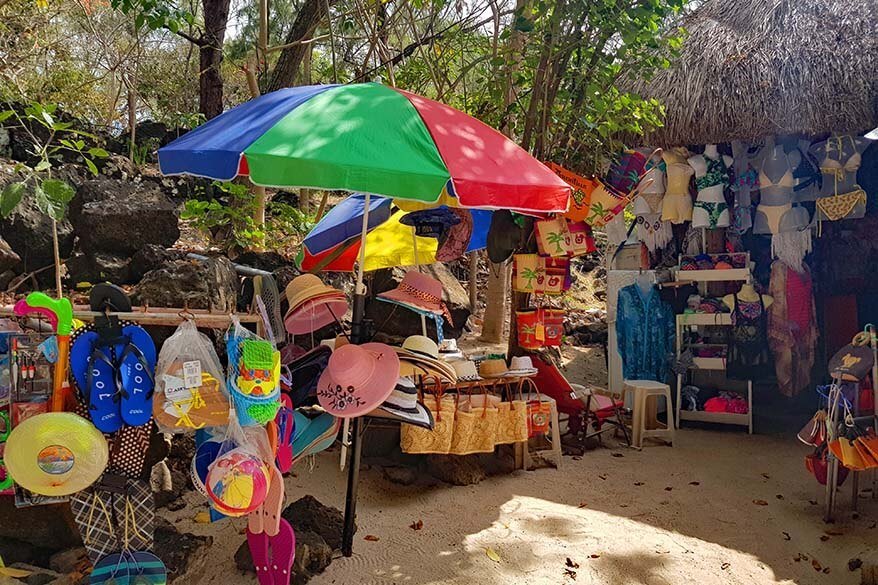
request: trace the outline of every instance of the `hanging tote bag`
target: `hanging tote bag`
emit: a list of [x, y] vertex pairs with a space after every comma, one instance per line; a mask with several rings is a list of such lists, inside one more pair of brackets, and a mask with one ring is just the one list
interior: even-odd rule
[[559, 216], [551, 219], [538, 220], [534, 224], [538, 250], [540, 255], [557, 257], [564, 256], [568, 256], [571, 248], [570, 235], [567, 229], [567, 223], [565, 219]]
[[573, 221], [583, 221], [587, 216], [592, 192], [596, 186], [596, 181], [592, 178], [583, 177], [566, 169], [555, 163], [549, 162], [545, 164], [561, 178], [573, 188], [568, 210], [565, 216]]
[[602, 181], [598, 181], [598, 184], [593, 191], [589, 207], [589, 213], [584, 221], [593, 227], [601, 227], [605, 225], [615, 217], [621, 213], [631, 200], [629, 196], [614, 189], [610, 186]]
[[402, 452], [412, 454], [446, 454], [450, 451], [453, 432], [454, 428], [455, 402], [452, 397], [444, 395], [440, 379], [435, 376], [429, 376], [435, 384], [431, 393], [425, 393], [423, 381], [419, 387], [419, 391], [424, 404], [432, 413], [435, 427], [431, 430], [414, 425], [406, 424], [401, 425], [401, 435], [400, 444]]
[[538, 254], [515, 254], [513, 257], [513, 290], [517, 292], [532, 293], [541, 293], [543, 290], [542, 285], [545, 280], [545, 266], [541, 258]]
[[542, 310], [542, 322], [544, 329], [544, 345], [547, 347], [560, 347], [564, 334], [564, 323], [565, 311], [562, 309], [543, 308]]
[[588, 224], [582, 221], [576, 222], [568, 222], [567, 229], [570, 236], [569, 256], [575, 257], [591, 253], [596, 251], [596, 247], [591, 228]]
[[539, 349], [545, 345], [545, 338], [544, 327], [542, 319], [542, 311], [539, 309], [526, 309], [528, 310], [516, 311], [516, 318], [517, 338], [519, 346], [525, 349]]
[[510, 384], [506, 385], [506, 400], [498, 405], [498, 422], [496, 444], [509, 444], [523, 442], [528, 439], [528, 411], [527, 402], [523, 399], [522, 390], [522, 379], [514, 385], [517, 390], [517, 396]]
[[538, 285], [546, 295], [559, 295], [568, 290], [572, 284], [570, 276], [570, 259], [567, 257], [541, 257], [540, 259], [544, 267], [543, 269], [545, 277], [541, 283], [538, 278]]
[[548, 432], [551, 419], [551, 407], [549, 402], [544, 402], [537, 386], [532, 379], [526, 378], [521, 382], [532, 388], [536, 395], [536, 399], [529, 399], [527, 403], [527, 416], [528, 438], [544, 435]]

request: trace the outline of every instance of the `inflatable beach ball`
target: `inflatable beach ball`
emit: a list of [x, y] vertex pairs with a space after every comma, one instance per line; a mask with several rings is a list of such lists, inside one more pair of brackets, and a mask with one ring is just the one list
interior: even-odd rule
[[269, 470], [263, 461], [257, 456], [242, 448], [237, 448], [219, 456], [209, 469], [205, 484], [208, 495], [217, 510], [228, 516], [243, 516], [255, 510], [264, 502], [268, 490], [269, 478]]

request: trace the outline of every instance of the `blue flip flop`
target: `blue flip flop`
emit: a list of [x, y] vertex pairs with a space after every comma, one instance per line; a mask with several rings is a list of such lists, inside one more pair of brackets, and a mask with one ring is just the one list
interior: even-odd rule
[[99, 346], [99, 334], [94, 331], [85, 331], [77, 336], [70, 350], [70, 369], [76, 383], [89, 409], [89, 415], [96, 428], [104, 433], [112, 433], [120, 429], [124, 423], [121, 416], [119, 392], [116, 383], [116, 367], [106, 349]]
[[329, 413], [324, 412], [310, 421], [305, 430], [294, 439], [293, 446], [293, 459], [294, 463], [310, 455], [318, 453], [333, 445], [337, 437], [340, 424], [340, 420]]
[[129, 565], [124, 553], [114, 553], [105, 556], [96, 563], [93, 570], [90, 575], [89, 580], [90, 585], [131, 585]]
[[128, 568], [131, 581], [131, 585], [167, 585], [167, 569], [163, 561], [154, 554], [147, 551], [136, 551], [129, 554]]
[[119, 356], [118, 362], [119, 387], [121, 391], [121, 416], [124, 422], [131, 426], [138, 426], [148, 423], [152, 416], [152, 402], [154, 387], [154, 376], [157, 358], [155, 345], [149, 334], [139, 325], [128, 325], [122, 328], [122, 334], [126, 342]]

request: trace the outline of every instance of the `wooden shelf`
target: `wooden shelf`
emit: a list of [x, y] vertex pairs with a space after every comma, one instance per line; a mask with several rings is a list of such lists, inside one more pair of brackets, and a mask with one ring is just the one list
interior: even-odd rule
[[678, 327], [692, 325], [721, 325], [726, 326], [731, 325], [731, 313], [690, 313], [688, 314], [680, 314], [676, 315], [676, 319]]
[[701, 370], [711, 370], [724, 371], [726, 368], [727, 359], [723, 357], [715, 357], [711, 358], [699, 357], [693, 357], [693, 368]]
[[674, 272], [676, 278], [683, 280], [688, 280], [698, 282], [719, 282], [746, 281], [750, 280], [751, 273], [749, 269], [745, 268], [731, 269], [688, 270], [675, 269]]
[[680, 410], [677, 416], [682, 420], [733, 425], [737, 425], [746, 427], [750, 427], [750, 415], [733, 413]]

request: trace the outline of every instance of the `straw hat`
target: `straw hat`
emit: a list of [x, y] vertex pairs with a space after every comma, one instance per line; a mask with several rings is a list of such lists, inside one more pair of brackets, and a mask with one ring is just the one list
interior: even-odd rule
[[506, 363], [503, 359], [485, 359], [479, 365], [479, 374], [484, 378], [497, 378], [506, 376], [508, 371]]
[[335, 350], [330, 357], [327, 367], [320, 377], [317, 387], [317, 396], [322, 407], [328, 412], [338, 417], [351, 418], [363, 415], [373, 410], [383, 402], [391, 394], [399, 376], [400, 362], [395, 351], [387, 345], [378, 343], [367, 343], [362, 345], [346, 345]]
[[447, 307], [442, 299], [443, 288], [441, 282], [434, 278], [415, 270], [409, 270], [405, 275], [397, 288], [378, 294], [377, 299], [394, 303], [420, 311], [424, 311], [443, 316], [452, 324], [452, 319]]
[[539, 372], [534, 366], [530, 356], [517, 356], [512, 358], [509, 370], [506, 375], [521, 377], [533, 375]]
[[287, 331], [294, 335], [308, 334], [341, 319], [348, 309], [347, 300], [343, 292], [326, 285], [316, 276], [312, 274], [303, 274], [292, 280], [285, 290], [285, 294], [289, 303], [289, 308], [284, 318], [284, 324]]
[[412, 335], [405, 339], [402, 345], [403, 349], [420, 356], [439, 360], [439, 346], [431, 339], [422, 335]]
[[427, 337], [420, 335], [413, 335], [406, 339], [401, 348], [395, 348], [401, 360], [400, 376], [412, 376], [436, 375], [449, 382], [456, 382], [457, 378], [453, 368], [449, 363], [444, 362], [439, 359], [439, 349], [437, 344]]
[[470, 360], [456, 360], [451, 363], [459, 380], [464, 381], [478, 381], [483, 379], [478, 373], [475, 363]]
[[389, 397], [377, 409], [370, 413], [370, 416], [395, 420], [432, 430], [434, 425], [433, 417], [429, 410], [417, 400], [418, 396], [415, 384], [409, 380], [401, 377], [397, 380], [397, 384]]
[[305, 301], [326, 296], [339, 296], [344, 297], [344, 293], [323, 283], [320, 278], [315, 275], [307, 273], [296, 277], [286, 287], [285, 292], [289, 305], [288, 314], [302, 305]]

